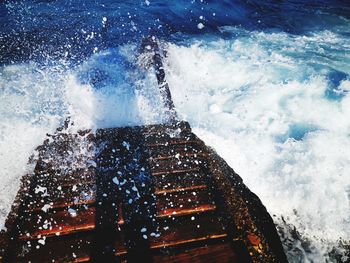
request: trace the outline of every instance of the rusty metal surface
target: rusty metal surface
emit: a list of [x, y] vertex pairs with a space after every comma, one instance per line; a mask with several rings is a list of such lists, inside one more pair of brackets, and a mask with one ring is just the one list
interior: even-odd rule
[[241, 180], [225, 162], [192, 133], [188, 123], [180, 122], [170, 125], [155, 125], [140, 127], [105, 129], [98, 130], [94, 133], [87, 131], [76, 134], [60, 133], [53, 135], [38, 148], [39, 154], [34, 174], [26, 176], [6, 225], [9, 230], [0, 237], [1, 261], [10, 262], [191, 262], [286, 262], [273, 222], [260, 201], [246, 188]]

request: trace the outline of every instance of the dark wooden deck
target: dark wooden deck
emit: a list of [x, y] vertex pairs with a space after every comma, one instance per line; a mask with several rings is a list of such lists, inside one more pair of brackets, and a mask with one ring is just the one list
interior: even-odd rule
[[175, 262], [286, 262], [286, 258], [271, 218], [257, 197], [246, 188], [241, 179], [219, 156], [192, 133], [189, 124], [184, 121], [171, 125], [157, 125], [142, 127], [103, 129], [94, 132], [86, 131], [75, 134], [59, 133], [53, 135], [38, 149], [39, 155], [34, 173], [24, 177], [23, 184], [6, 224], [8, 231], [3, 233], [0, 239], [0, 262]]

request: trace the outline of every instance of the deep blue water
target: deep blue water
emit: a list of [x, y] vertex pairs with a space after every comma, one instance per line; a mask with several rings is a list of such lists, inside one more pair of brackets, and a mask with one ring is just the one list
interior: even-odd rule
[[[347, 23], [342, 19], [350, 17], [350, 1], [342, 0], [304, 1], [230, 1], [196, 0], [162, 1], [158, 0], [146, 1], [89, 1], [73, 0], [51, 1], [1, 1], [0, 6], [0, 60], [1, 64], [33, 59], [38, 61], [56, 57], [68, 56], [75, 61], [79, 61], [93, 52], [94, 48], [103, 49], [116, 46], [130, 42], [139, 42], [145, 36], [150, 34], [166, 40], [176, 42], [183, 41], [185, 37], [206, 34], [226, 36], [217, 29], [221, 26], [237, 26], [248, 30], [282, 31], [294, 34], [304, 34], [310, 31], [331, 28], [333, 24], [342, 25]], [[197, 28], [198, 22], [206, 26], [202, 29]], [[95, 32], [93, 37], [88, 37], [91, 32]], [[107, 22], [103, 24], [103, 17], [107, 18]]]

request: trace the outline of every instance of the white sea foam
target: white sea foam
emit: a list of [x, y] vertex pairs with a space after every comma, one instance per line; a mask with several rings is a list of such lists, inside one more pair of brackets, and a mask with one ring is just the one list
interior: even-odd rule
[[[232, 40], [216, 40], [186, 43], [187, 47], [168, 44], [168, 56], [165, 67], [176, 107], [181, 117], [189, 121], [195, 132], [218, 151], [243, 178], [245, 182], [262, 200], [271, 214], [275, 214], [276, 223], [280, 223], [282, 215], [288, 223], [295, 225], [302, 235], [312, 241], [312, 253], [304, 255], [303, 261], [323, 262], [328, 249], [341, 237], [346, 240], [350, 240], [349, 225], [350, 159], [350, 79], [342, 79], [334, 92], [343, 96], [339, 99], [331, 99], [324, 95], [330, 86], [327, 74], [331, 68], [350, 74], [350, 42], [335, 33], [325, 31], [306, 36], [294, 36], [282, 33], [247, 32], [238, 28], [220, 28], [226, 34], [232, 34]], [[122, 63], [134, 64], [135, 47], [125, 46], [119, 49], [95, 54], [82, 64], [72, 70], [67, 70], [51, 67], [43, 69], [33, 64], [9, 65], [0, 69], [0, 114], [2, 118], [0, 126], [0, 165], [1, 169], [0, 200], [0, 228], [2, 226], [19, 186], [19, 178], [31, 169], [26, 162], [36, 146], [42, 143], [46, 133], [53, 131], [70, 115], [76, 129], [118, 126], [162, 122], [164, 118], [154, 75], [135, 68], [122, 67]]]
[[2, 228], [4, 220], [16, 195], [19, 185], [21, 176], [31, 171], [31, 167], [27, 165], [30, 157], [35, 147], [42, 143], [42, 140], [47, 132], [51, 132], [57, 127], [62, 115], [64, 104], [62, 104], [61, 95], [60, 77], [55, 68], [51, 68], [50, 72], [42, 69], [32, 64], [23, 64], [21, 65], [14, 65], [0, 68], [0, 114], [1, 118], [0, 127], [0, 176], [1, 180], [0, 187], [0, 229]]
[[[349, 196], [350, 180], [350, 94], [346, 92], [342, 99], [336, 100], [329, 99], [325, 95], [329, 82], [326, 77], [328, 70], [324, 65], [343, 72], [350, 73], [349, 47], [349, 41], [329, 32], [320, 32], [313, 35], [296, 37], [282, 33], [268, 33], [255, 32], [248, 34], [235, 28], [224, 28], [238, 35], [234, 40], [223, 40], [195, 42], [186, 46], [169, 45], [166, 69], [175, 104], [181, 116], [189, 121], [197, 134], [217, 150], [242, 177], [249, 188], [259, 196], [271, 214], [275, 214], [276, 223], [280, 222], [282, 215], [291, 224], [297, 227], [304, 238], [311, 240], [311, 255], [305, 255], [304, 261], [323, 262], [326, 257], [325, 253], [341, 238], [349, 241], [350, 205]], [[350, 79], [343, 79], [338, 88], [344, 91], [349, 87]], [[316, 51], [321, 47], [330, 50], [327, 54]]]
[[[118, 49], [94, 55], [85, 62], [71, 70], [56, 66], [41, 67], [33, 63], [7, 66], [0, 68], [0, 114], [1, 118], [0, 129], [0, 230], [4, 225], [4, 221], [9, 211], [20, 185], [20, 178], [26, 173], [31, 173], [33, 168], [28, 162], [29, 157], [34, 153], [35, 148], [43, 142], [47, 133], [53, 133], [62, 123], [68, 115], [75, 124], [69, 128], [72, 130], [87, 129], [156, 123], [163, 121], [164, 115], [161, 107], [160, 98], [156, 88], [157, 84], [154, 73], [134, 68], [129, 69], [122, 66], [123, 63], [131, 63], [134, 58], [133, 52], [134, 46], [125, 46]], [[91, 76], [97, 72], [97, 79]]]
[[[112, 50], [104, 53], [96, 54], [68, 75], [66, 82], [66, 100], [68, 103], [68, 112], [78, 129], [85, 128], [97, 128], [121, 126], [136, 125], [147, 123], [161, 122], [164, 117], [162, 114], [160, 98], [156, 88], [157, 84], [154, 72], [142, 70], [138, 68], [133, 68], [129, 69], [120, 64], [134, 63], [135, 59], [134, 46], [127, 45], [116, 50]], [[81, 83], [92, 77], [90, 72], [99, 72], [97, 83]], [[120, 58], [114, 61], [115, 57]]]

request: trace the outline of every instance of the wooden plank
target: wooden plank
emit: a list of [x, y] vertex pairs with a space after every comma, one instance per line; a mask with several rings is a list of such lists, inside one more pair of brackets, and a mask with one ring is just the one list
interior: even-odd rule
[[199, 170], [203, 167], [205, 166], [206, 162], [204, 158], [198, 157], [193, 158], [185, 156], [178, 156], [174, 157], [170, 157], [166, 159], [156, 160], [152, 160], [151, 158], [151, 162], [150, 166], [152, 174], [166, 173], [180, 170], [195, 169]]
[[203, 142], [199, 140], [198, 141], [198, 137], [195, 134], [191, 133], [186, 133], [172, 134], [162, 133], [164, 134], [152, 135], [150, 136], [146, 134], [145, 137], [145, 141], [144, 139], [146, 146], [152, 148], [162, 146], [166, 146], [170, 147], [176, 145], [182, 145], [187, 144], [196, 145], [200, 147], [201, 147], [205, 146]]
[[62, 186], [58, 184], [54, 186], [53, 185], [46, 187], [40, 185], [36, 185], [35, 189], [30, 202], [29, 202], [25, 211], [35, 211], [46, 210], [48, 206], [51, 209], [64, 208], [69, 206], [90, 205], [94, 203], [96, 199], [96, 185], [92, 183], [78, 182], [77, 184], [71, 185], [66, 185]]
[[151, 161], [156, 162], [165, 160], [180, 159], [194, 159], [194, 160], [198, 158], [203, 159], [203, 157], [207, 157], [208, 155], [208, 153], [202, 152], [184, 152], [176, 151], [172, 154], [168, 155], [160, 155], [151, 158]]
[[190, 249], [179, 249], [170, 254], [164, 254], [166, 253], [155, 255], [152, 262], [157, 263], [165, 262], [170, 263], [239, 263], [238, 254], [231, 246], [230, 242], [226, 241], [224, 242], [219, 242], [215, 244], [201, 246]]
[[186, 172], [171, 174], [170, 173], [166, 174], [161, 174], [154, 176], [153, 180], [154, 180], [156, 186], [156, 190], [162, 189], [166, 191], [167, 190], [190, 187], [199, 185], [203, 185], [207, 183], [209, 175], [203, 172], [204, 171], [199, 171], [197, 172]]
[[202, 210], [215, 209], [215, 205], [213, 197], [209, 191], [205, 188], [201, 188], [194, 191], [189, 188], [188, 191], [184, 191], [165, 193], [156, 196], [156, 204], [158, 212], [158, 216], [171, 216], [177, 215], [177, 216], [190, 213], [195, 213]]
[[226, 237], [226, 233], [224, 228], [215, 216], [216, 214], [212, 212], [208, 212], [199, 214], [192, 214], [187, 216], [179, 217], [164, 218], [164, 220], [160, 220], [158, 226], [160, 236], [156, 237], [150, 237], [151, 247], [154, 248], [168, 248], [179, 245], [192, 243], [201, 241]]
[[197, 144], [198, 146], [202, 146], [203, 144], [203, 143], [196, 140], [197, 139], [193, 137], [195, 136], [188, 136], [184, 138], [174, 138], [167, 140], [161, 140], [161, 139], [150, 141], [152, 140], [146, 140], [145, 142], [147, 147], [152, 148], [150, 149], [163, 146], [164, 147], [171, 147], [175, 145], [182, 145]]
[[75, 169], [66, 170], [60, 171], [62, 170], [52, 170], [36, 171], [35, 177], [36, 181], [36, 184], [45, 187], [71, 186], [76, 185], [80, 183], [89, 184], [96, 182], [96, 169], [93, 167], [89, 167], [87, 168], [73, 170]]
[[152, 175], [154, 176], [158, 176], [169, 175], [169, 176], [173, 175], [194, 173], [196, 174], [200, 172], [201, 171], [200, 167], [192, 167], [190, 168], [173, 170], [169, 169], [160, 169], [157, 171], [152, 171]]
[[192, 215], [202, 213], [208, 212], [216, 210], [216, 206], [207, 204], [208, 205], [198, 205], [194, 207], [182, 209], [176, 208], [170, 208], [165, 210], [158, 214], [159, 217], [173, 217], [171, 218], [188, 215]]
[[[90, 260], [91, 254], [95, 247], [94, 240], [95, 233], [92, 231], [71, 235], [48, 238], [39, 242], [39, 240], [23, 241], [18, 243], [13, 253], [14, 257], [11, 262], [19, 262], [17, 263], [31, 262], [86, 262]], [[122, 232], [116, 232], [115, 240], [113, 245], [116, 250], [116, 255], [120, 256], [126, 253], [127, 251], [124, 245], [124, 237]]]
[[191, 154], [202, 154], [206, 156], [207, 156], [207, 152], [202, 147], [197, 144], [193, 144], [187, 143], [189, 144], [180, 144], [170, 145], [166, 146], [162, 145], [159, 146], [154, 148], [150, 148], [149, 151], [150, 156], [154, 159], [158, 159], [157, 158], [161, 159], [164, 157], [166, 158], [170, 156], [177, 156], [175, 155], [183, 156]]
[[185, 187], [181, 187], [168, 189], [164, 188], [161, 190], [156, 190], [156, 195], [167, 194], [180, 192], [184, 192], [200, 190], [208, 188], [207, 187], [207, 185], [195, 185], [193, 186]]
[[25, 240], [37, 239], [41, 236], [46, 236], [46, 237], [58, 235], [65, 235], [81, 231], [89, 231], [95, 229], [95, 215], [96, 211], [95, 207], [84, 208], [82, 207], [79, 209], [74, 209], [70, 208], [62, 211], [54, 211], [50, 213], [34, 213], [24, 216], [19, 229], [20, 239]]

